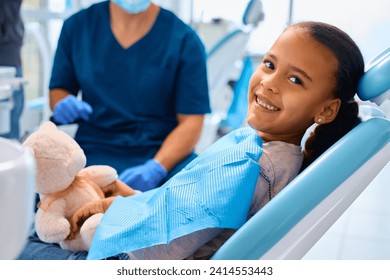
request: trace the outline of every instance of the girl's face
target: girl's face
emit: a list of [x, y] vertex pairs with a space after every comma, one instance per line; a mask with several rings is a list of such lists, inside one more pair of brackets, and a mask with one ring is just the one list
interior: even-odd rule
[[256, 129], [264, 141], [283, 141], [299, 145], [304, 134], [309, 126], [316, 122], [321, 124], [331, 122], [337, 114], [340, 103], [339, 99], [334, 98], [333, 93], [335, 88], [338, 63], [332, 52], [325, 46], [314, 40], [302, 30], [294, 28], [289, 28], [279, 37], [270, 50], [265, 56], [261, 64], [251, 77], [248, 94], [248, 109], [247, 122], [252, 128]]

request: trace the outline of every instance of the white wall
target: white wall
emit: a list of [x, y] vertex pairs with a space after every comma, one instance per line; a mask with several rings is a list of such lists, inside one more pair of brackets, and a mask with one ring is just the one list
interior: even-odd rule
[[[337, 26], [345, 31], [354, 39], [361, 49], [366, 62], [370, 61], [378, 54], [390, 46], [390, 1], [386, 0], [356, 1], [348, 0], [293, 0], [293, 22], [307, 20], [323, 21]], [[265, 19], [253, 33], [249, 46], [250, 51], [262, 53], [268, 50], [273, 42], [286, 26], [288, 20], [290, 0], [264, 0], [262, 1], [265, 12]], [[220, 0], [207, 1], [205, 0], [194, 0], [194, 5], [198, 7], [198, 17], [199, 15], [199, 9], [204, 9], [203, 13], [203, 17], [206, 21], [211, 17], [225, 17], [237, 21], [241, 21], [241, 14], [248, 0], [237, 0], [233, 2]]]
[[386, 0], [356, 1], [346, 0], [348, 1], [334, 0], [319, 1], [301, 0], [295, 0], [294, 19], [299, 20], [321, 20], [335, 25], [347, 32], [356, 42], [360, 48], [367, 62], [372, 59], [378, 54], [390, 46], [390, 1]]
[[[370, 61], [378, 54], [390, 46], [390, 1], [386, 0], [357, 1], [349, 0], [293, 0], [293, 22], [307, 20], [323, 21], [337, 26], [345, 31], [354, 39], [361, 49], [366, 62]], [[264, 0], [262, 1], [265, 12], [265, 19], [253, 33], [249, 46], [250, 51], [261, 53], [267, 51], [273, 42], [286, 26], [288, 20], [290, 0]], [[242, 14], [248, 0], [237, 0], [233, 1], [217, 0], [193, 0], [194, 4], [194, 20], [203, 20], [207, 21], [214, 17], [222, 17], [240, 23]], [[172, 0], [166, 2], [184, 1], [182, 0]]]

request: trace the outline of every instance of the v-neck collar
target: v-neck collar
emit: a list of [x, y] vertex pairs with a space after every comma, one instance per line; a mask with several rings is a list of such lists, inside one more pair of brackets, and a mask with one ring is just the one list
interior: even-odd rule
[[149, 31], [142, 37], [138, 40], [133, 43], [129, 46], [127, 47], [123, 47], [117, 39], [114, 34], [111, 27], [110, 16], [111, 18], [109, 7], [109, 5], [107, 5], [107, 11], [106, 15], [107, 15], [106, 19], [109, 23], [105, 26], [108, 26], [109, 31], [108, 31], [111, 37], [115, 42], [118, 47], [122, 50], [125, 51], [132, 49], [139, 44], [142, 44], [142, 42], [147, 41], [149, 37], [150, 37], [154, 36], [152, 35], [155, 31], [156, 30], [159, 23], [163, 8], [161, 6], [160, 8], [156, 18], [151, 27]]

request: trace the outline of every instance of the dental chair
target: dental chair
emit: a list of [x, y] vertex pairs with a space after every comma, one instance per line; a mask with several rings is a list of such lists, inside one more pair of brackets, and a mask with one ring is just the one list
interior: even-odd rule
[[243, 61], [243, 65], [241, 73], [238, 79], [234, 82], [233, 87], [233, 98], [225, 118], [221, 122], [218, 129], [218, 134], [222, 136], [232, 131], [241, 127], [245, 124], [248, 105], [248, 101], [247, 97], [248, 93], [250, 79], [255, 69], [251, 56], [246, 56]]
[[[228, 88], [228, 83], [232, 78], [237, 68], [237, 63], [245, 58], [246, 46], [250, 37], [250, 33], [264, 18], [263, 6], [261, 0], [250, 0], [247, 5], [242, 18], [243, 27], [233, 28], [225, 35], [215, 41], [207, 51], [207, 75], [211, 109], [211, 113], [206, 115], [204, 127], [201, 137], [196, 148], [196, 152], [200, 153], [217, 139], [217, 130], [222, 120], [226, 118], [230, 106], [234, 97], [231, 92], [231, 88]], [[207, 37], [204, 31], [198, 29], [197, 32], [202, 39]], [[247, 71], [248, 61], [244, 59], [242, 71]], [[208, 41], [215, 38], [206, 39], [205, 45], [208, 46]], [[215, 37], [214, 33], [208, 37]]]
[[[212, 258], [213, 260], [230, 259], [301, 259], [333, 224], [365, 189], [390, 160], [390, 120], [385, 118], [385, 114], [375, 113], [372, 118], [367, 118], [336, 143], [285, 187], [281, 192], [241, 227], [216, 253]], [[390, 101], [390, 47], [374, 60], [360, 81], [358, 91], [358, 97], [364, 101], [370, 100], [379, 105]], [[374, 112], [380, 110], [373, 105]]]

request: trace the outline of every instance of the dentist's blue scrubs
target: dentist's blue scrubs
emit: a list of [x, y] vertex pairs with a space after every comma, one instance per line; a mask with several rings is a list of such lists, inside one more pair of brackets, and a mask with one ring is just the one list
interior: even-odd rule
[[[210, 112], [204, 47], [196, 33], [168, 10], [161, 9], [155, 22], [148, 34], [125, 50], [116, 40], [110, 28], [109, 9], [109, 1], [95, 4], [73, 15], [64, 22], [53, 64], [50, 89], [59, 88], [67, 90], [76, 95], [81, 90], [83, 100], [92, 106], [93, 112], [88, 122], [80, 122], [75, 138], [86, 154], [88, 165], [105, 164], [112, 166], [120, 173], [126, 168], [141, 164], [153, 157], [166, 137], [177, 125], [176, 114], [204, 114]], [[86, 259], [86, 252], [73, 253], [62, 249], [56, 244], [42, 243], [34, 231], [29, 239], [19, 259]], [[173, 175], [196, 156], [191, 154], [168, 173], [168, 178]]]
[[81, 122], [75, 138], [85, 152], [88, 165], [107, 164], [115, 168], [119, 173], [129, 167], [141, 164], [153, 157], [166, 137], [177, 125], [176, 114], [204, 114], [210, 112], [204, 47], [196, 33], [168, 10], [161, 9], [156, 21], [147, 35], [125, 50], [117, 41], [110, 28], [109, 1], [94, 5], [72, 16], [64, 22], [53, 65], [50, 89], [59, 88], [67, 90], [76, 95], [81, 90], [83, 100], [92, 106], [93, 112], [88, 122]]

